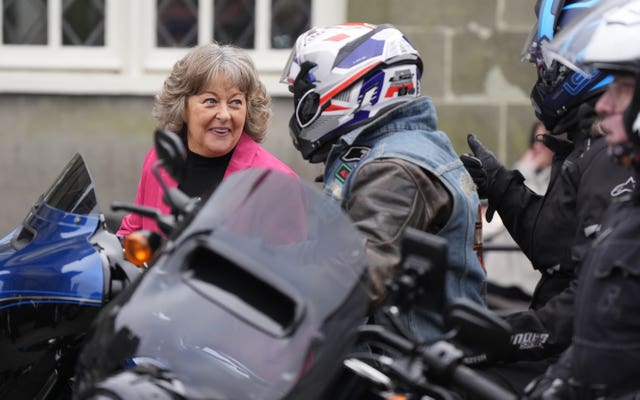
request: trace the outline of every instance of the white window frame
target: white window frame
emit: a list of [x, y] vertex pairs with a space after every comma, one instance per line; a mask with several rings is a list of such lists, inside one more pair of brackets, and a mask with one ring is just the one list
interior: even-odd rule
[[[156, 22], [156, 0], [106, 0], [105, 47], [62, 46], [61, 28], [62, 0], [49, 0], [48, 17], [48, 45], [4, 45], [1, 40], [2, 24], [2, 9], [0, 5], [0, 93], [106, 94], [147, 95], [156, 93], [173, 65], [189, 49], [155, 48]], [[256, 24], [255, 49], [248, 49], [260, 72], [261, 77], [271, 95], [287, 94], [286, 87], [278, 82], [290, 49], [270, 49], [270, 0], [256, 0]], [[345, 21], [347, 0], [312, 0], [312, 26], [333, 24]], [[201, 0], [199, 4], [199, 43], [205, 43], [211, 40], [213, 23], [212, 18], [213, 1]]]

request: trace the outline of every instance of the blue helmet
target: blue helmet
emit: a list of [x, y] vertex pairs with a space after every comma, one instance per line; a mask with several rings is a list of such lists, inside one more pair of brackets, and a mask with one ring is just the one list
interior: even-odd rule
[[523, 50], [523, 58], [536, 65], [538, 74], [538, 78], [531, 92], [531, 98], [536, 117], [543, 122], [546, 128], [553, 133], [560, 133], [574, 129], [577, 124], [578, 107], [585, 103], [593, 104], [611, 81], [613, 77], [595, 69], [587, 76], [573, 70], [556, 59], [550, 59], [545, 55], [543, 44], [551, 41], [553, 37], [585, 11], [597, 5], [602, 0], [538, 0], [536, 7], [537, 21], [532, 30]]

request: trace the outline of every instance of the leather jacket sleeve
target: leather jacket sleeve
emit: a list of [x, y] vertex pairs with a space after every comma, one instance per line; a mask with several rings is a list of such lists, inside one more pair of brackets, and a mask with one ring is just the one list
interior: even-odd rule
[[[573, 189], [566, 187], [560, 173], [565, 160], [564, 157], [556, 155], [553, 162], [551, 176], [547, 194], [543, 196], [537, 194], [528, 188], [522, 179], [514, 179], [513, 175], [518, 172], [506, 170], [496, 177], [496, 181], [492, 187], [493, 191], [499, 191], [500, 195], [489, 197], [489, 204], [497, 210], [505, 226], [520, 248], [536, 269], [543, 271], [560, 263], [562, 254], [566, 253], [566, 249], [575, 232], [575, 222], [571, 222], [571, 215], [566, 215], [565, 210], [573, 210], [570, 203], [574, 197], [567, 194]], [[545, 228], [539, 221], [559, 221], [553, 224], [555, 231], [546, 232], [554, 236], [540, 235]]]
[[351, 188], [348, 196], [344, 201], [343, 207], [350, 216], [356, 226], [365, 238], [370, 274], [373, 285], [371, 296], [372, 305], [379, 304], [386, 295], [385, 282], [394, 275], [401, 259], [400, 245], [404, 228], [408, 226], [435, 234], [448, 222], [452, 209], [452, 198], [448, 191], [439, 180], [418, 166], [402, 159], [387, 158], [371, 160], [361, 165], [353, 172]]
[[[573, 306], [578, 270], [581, 266], [586, 251], [592, 243], [596, 231], [617, 187], [629, 180], [631, 172], [615, 164], [607, 154], [605, 139], [588, 137], [576, 143], [576, 147], [564, 158], [561, 151], [554, 159], [555, 167], [549, 189], [545, 196], [528, 195], [520, 198], [517, 193], [509, 194], [499, 210], [501, 217], [516, 241], [523, 249], [532, 262], [542, 273], [529, 310], [510, 315], [507, 319], [514, 329], [513, 344], [516, 351], [513, 355], [516, 359], [537, 359], [555, 354], [570, 343], [573, 332]], [[519, 202], [531, 204], [532, 210], [520, 210]], [[531, 343], [517, 342], [525, 337], [533, 338]], [[506, 207], [515, 207], [511, 211]]]

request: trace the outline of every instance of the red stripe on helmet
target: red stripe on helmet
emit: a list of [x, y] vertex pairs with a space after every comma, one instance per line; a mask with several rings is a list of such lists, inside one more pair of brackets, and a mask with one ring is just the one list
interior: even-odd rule
[[381, 64], [381, 62], [377, 62], [364, 68], [331, 90], [321, 97], [319, 105], [322, 106], [334, 96], [349, 86], [375, 67]]

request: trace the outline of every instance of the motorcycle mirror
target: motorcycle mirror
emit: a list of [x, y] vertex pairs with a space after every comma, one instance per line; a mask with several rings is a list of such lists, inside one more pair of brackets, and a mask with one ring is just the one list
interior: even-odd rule
[[456, 342], [462, 343], [475, 351], [481, 350], [494, 355], [506, 354], [510, 349], [510, 344], [511, 328], [509, 324], [494, 313], [487, 309], [477, 304], [461, 298], [453, 301], [447, 305], [445, 315], [445, 326], [448, 331], [455, 331], [455, 336]]
[[184, 172], [186, 164], [186, 150], [181, 138], [176, 133], [162, 129], [155, 129], [154, 142], [157, 155], [162, 162], [164, 168], [174, 180], [179, 181]]
[[445, 301], [445, 271], [447, 264], [447, 240], [436, 235], [413, 228], [407, 227], [403, 233], [400, 268], [394, 279], [386, 283], [389, 293], [390, 303], [403, 309], [418, 308], [431, 311], [440, 314], [443, 309]]

